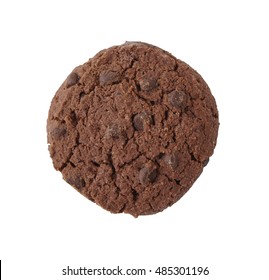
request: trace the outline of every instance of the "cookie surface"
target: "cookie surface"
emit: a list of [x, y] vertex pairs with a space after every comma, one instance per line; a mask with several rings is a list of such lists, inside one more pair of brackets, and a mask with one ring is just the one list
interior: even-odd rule
[[212, 154], [216, 144], [219, 123], [217, 107], [209, 88], [200, 75], [185, 63], [157, 47], [145, 43], [135, 42], [128, 42], [122, 45], [103, 50], [84, 64], [74, 69], [61, 86], [52, 100], [47, 123], [49, 150], [55, 169], [61, 171], [65, 180], [87, 198], [113, 213], [128, 213], [135, 216], [157, 213], [172, 205], [182, 197], [200, 175]]

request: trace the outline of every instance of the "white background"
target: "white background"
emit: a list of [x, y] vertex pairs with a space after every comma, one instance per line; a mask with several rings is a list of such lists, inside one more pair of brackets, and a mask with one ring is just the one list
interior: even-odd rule
[[[269, 192], [268, 171], [269, 86], [268, 1], [257, 0], [253, 1], [155, 1], [146, 0], [126, 1], [74, 1], [6, 1], [0, 0], [0, 82], [0, 139], [1, 143], [0, 164], [0, 258], [2, 262], [2, 276], [4, 280], [15, 279], [164, 279], [153, 273], [141, 277], [89, 277], [62, 276], [60, 271], [68, 265], [74, 268], [84, 266], [91, 268], [120, 266], [124, 268], [144, 268], [153, 270], [160, 266], [209, 266], [210, 274], [204, 277], [194, 276], [183, 277], [169, 276], [165, 279], [269, 279]], [[83, 197], [61, 179], [61, 174], [53, 169], [46, 142], [46, 119], [51, 99], [63, 80], [75, 66], [83, 63], [102, 49], [125, 42], [126, 41], [144, 41], [161, 47], [189, 64], [203, 75], [216, 99], [220, 115], [220, 128], [217, 148], [206, 169], [190, 191], [174, 206], [157, 215], [135, 218], [125, 214], [113, 215], [92, 203]]]

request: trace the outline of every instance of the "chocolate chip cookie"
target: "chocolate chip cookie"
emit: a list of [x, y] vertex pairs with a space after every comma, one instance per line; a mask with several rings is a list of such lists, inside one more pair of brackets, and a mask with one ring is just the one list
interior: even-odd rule
[[87, 198], [113, 213], [128, 213], [134, 216], [153, 214], [161, 211], [175, 203], [185, 194], [202, 172], [215, 148], [219, 126], [217, 106], [208, 86], [200, 75], [188, 65], [160, 48], [142, 42], [127, 42], [122, 45], [109, 48], [101, 51], [84, 64], [74, 69], [57, 91], [52, 101], [47, 122], [47, 130], [49, 150], [55, 169], [61, 171], [65, 180]]

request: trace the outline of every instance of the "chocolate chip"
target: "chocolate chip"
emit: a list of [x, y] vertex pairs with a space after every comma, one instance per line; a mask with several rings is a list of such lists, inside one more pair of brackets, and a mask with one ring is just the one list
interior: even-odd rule
[[174, 107], [179, 108], [177, 109], [183, 108], [185, 107], [186, 99], [186, 95], [183, 91], [179, 91], [175, 90], [168, 94], [168, 100], [170, 104]]
[[66, 82], [66, 87], [68, 88], [74, 85], [79, 81], [80, 77], [74, 72], [73, 72], [67, 77]]
[[176, 169], [176, 167], [177, 167], [179, 163], [178, 159], [178, 155], [174, 153], [172, 154], [165, 154], [163, 158], [166, 164], [170, 166], [172, 169]]
[[133, 124], [136, 130], [141, 131], [143, 131], [145, 126], [145, 124], [151, 124], [153, 123], [152, 118], [150, 115], [145, 112], [141, 112], [141, 113], [136, 114], [133, 119]]
[[157, 81], [155, 78], [150, 77], [146, 77], [141, 79], [140, 78], [139, 83], [140, 89], [143, 91], [150, 91], [157, 87], [158, 86]]
[[99, 78], [100, 85], [103, 86], [110, 85], [120, 81], [120, 78], [121, 76], [119, 72], [110, 70], [105, 70], [101, 72]]
[[152, 166], [146, 166], [141, 169], [139, 173], [139, 180], [141, 184], [146, 185], [146, 184], [154, 182], [157, 176], [157, 171], [156, 167]]
[[66, 179], [67, 183], [68, 183], [79, 190], [83, 188], [84, 186], [85, 188], [85, 184], [86, 184], [83, 178], [82, 178], [78, 176], [77, 176], [73, 178], [68, 178]]
[[51, 137], [55, 140], [59, 140], [64, 137], [67, 133], [66, 129], [66, 125], [63, 123], [61, 123], [51, 131]]
[[203, 166], [203, 167], [207, 166], [207, 165], [209, 162], [209, 157], [208, 159], [202, 162]]

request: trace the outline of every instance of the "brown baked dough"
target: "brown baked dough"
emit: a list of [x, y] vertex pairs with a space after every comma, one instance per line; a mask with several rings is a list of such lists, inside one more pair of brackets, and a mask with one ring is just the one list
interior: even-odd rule
[[172, 205], [182, 197], [200, 175], [212, 154], [216, 144], [219, 122], [216, 104], [208, 86], [199, 74], [185, 63], [160, 48], [142, 42], [127, 42], [122, 45], [103, 50], [87, 62], [73, 70], [56, 93], [52, 101], [48, 116], [47, 127], [49, 150], [55, 169], [61, 171], [65, 180], [87, 198], [113, 213], [128, 213], [135, 216], [157, 213]]

